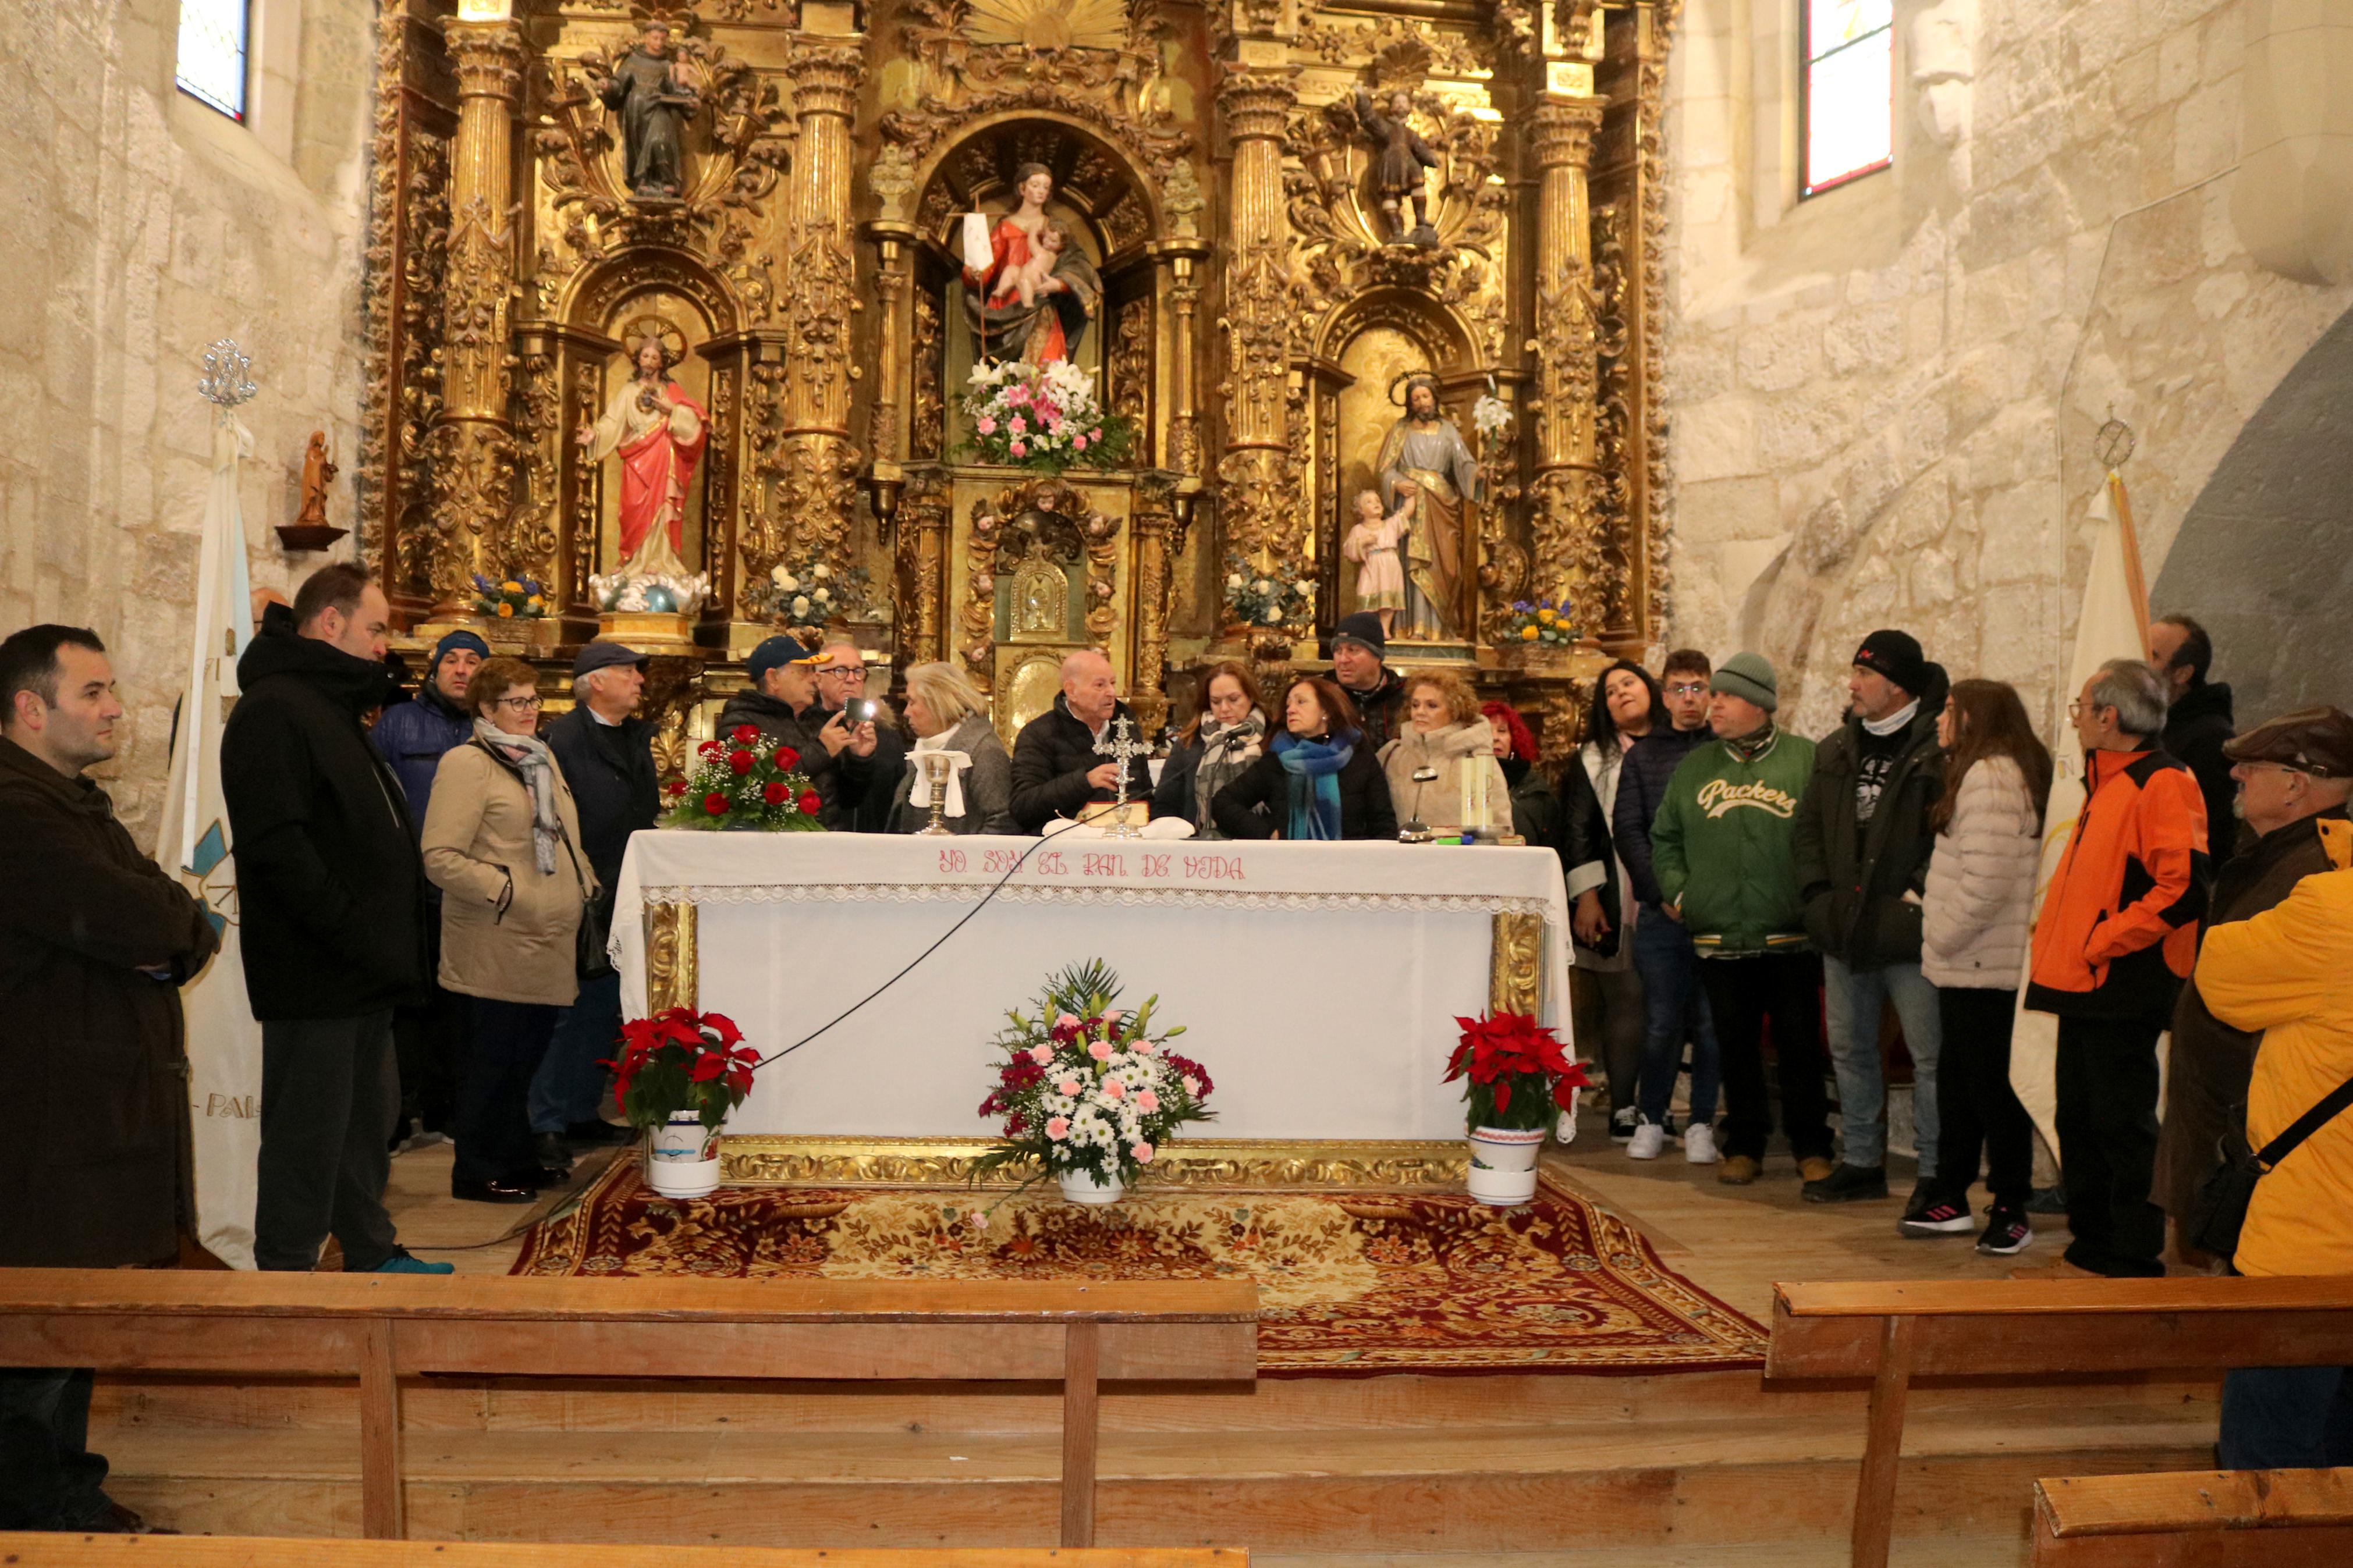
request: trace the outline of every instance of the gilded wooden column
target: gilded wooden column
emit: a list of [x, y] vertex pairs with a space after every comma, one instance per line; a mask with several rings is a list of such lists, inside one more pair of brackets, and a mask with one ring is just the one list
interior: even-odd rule
[[1283, 137], [1296, 94], [1292, 69], [1230, 67], [1218, 97], [1232, 145], [1229, 247], [1225, 271], [1225, 450], [1219, 467], [1228, 570], [1268, 571], [1298, 524], [1298, 468], [1290, 442], [1286, 398], [1293, 310], [1289, 283], [1289, 234], [1281, 169]]
[[945, 479], [935, 468], [918, 468], [906, 484], [895, 535], [895, 563], [899, 575], [899, 614], [895, 623], [900, 668], [947, 658], [945, 580], [951, 519], [949, 490]]
[[1155, 734], [1167, 715], [1167, 700], [1165, 691], [1173, 535], [1176, 530], [1172, 487], [1163, 479], [1139, 487], [1133, 521], [1134, 602], [1130, 620], [1135, 630], [1129, 698], [1146, 735]]
[[1168, 310], [1167, 364], [1164, 383], [1165, 406], [1169, 409], [1161, 448], [1161, 467], [1198, 479], [1202, 472], [1196, 374], [1198, 349], [1196, 320], [1200, 292], [1199, 265], [1211, 249], [1206, 241], [1187, 237], [1157, 242], [1150, 247], [1162, 275], [1159, 286]]
[[877, 360], [877, 385], [872, 388], [868, 446], [871, 456], [871, 490], [875, 515], [888, 528], [896, 513], [908, 449], [909, 402], [908, 349], [911, 333], [911, 253], [920, 233], [909, 224], [879, 222], [870, 225], [867, 232], [875, 242], [878, 258], [874, 285], [881, 309]]
[[1589, 637], [1600, 630], [1607, 609], [1599, 568], [1605, 540], [1589, 489], [1596, 471], [1597, 322], [1590, 278], [1590, 239], [1587, 184], [1594, 135], [1601, 126], [1605, 100], [1547, 95], [1539, 100], [1530, 118], [1530, 149], [1539, 179], [1535, 287], [1535, 337], [1529, 342], [1536, 371], [1532, 531], [1532, 587], [1542, 596], [1561, 598], [1574, 607], [1579, 629]]
[[441, 413], [428, 443], [436, 538], [432, 569], [437, 615], [468, 610], [472, 602], [471, 574], [501, 571], [502, 525], [512, 507], [517, 452], [510, 414], [510, 306], [514, 295], [515, 209], [512, 195], [513, 114], [520, 94], [523, 52], [521, 33], [511, 24], [451, 22], [445, 23], [445, 37], [459, 85], [459, 115], [450, 169], [451, 197], [445, 286]]
[[782, 447], [776, 501], [796, 559], [809, 557], [840, 566], [848, 565], [860, 454], [849, 437], [849, 420], [854, 384], [860, 373], [855, 362], [857, 318], [865, 307], [856, 294], [851, 234], [853, 150], [849, 132], [863, 70], [863, 45], [834, 35], [797, 34], [787, 72], [793, 83], [793, 111], [798, 126], [787, 221], [788, 275], [781, 295], [793, 355], [786, 374]]

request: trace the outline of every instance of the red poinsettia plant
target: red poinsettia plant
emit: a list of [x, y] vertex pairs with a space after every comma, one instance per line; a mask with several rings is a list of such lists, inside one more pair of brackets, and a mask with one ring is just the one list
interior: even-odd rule
[[618, 1058], [603, 1064], [615, 1069], [617, 1100], [628, 1124], [640, 1129], [661, 1126], [681, 1111], [694, 1111], [708, 1132], [715, 1132], [729, 1111], [742, 1103], [752, 1085], [759, 1053], [744, 1045], [739, 1028], [726, 1016], [674, 1006], [647, 1018], [624, 1023]]
[[822, 831], [818, 815], [822, 803], [807, 774], [799, 771], [799, 752], [747, 724], [735, 727], [726, 737], [705, 741], [697, 747], [695, 765], [687, 779], [672, 781], [667, 787], [671, 807], [665, 821], [672, 828], [714, 829], [737, 827], [773, 831]]
[[1524, 1130], [1547, 1127], [1557, 1112], [1574, 1108], [1574, 1090], [1589, 1083], [1582, 1063], [1570, 1058], [1555, 1033], [1526, 1014], [1490, 1014], [1476, 1019], [1456, 1016], [1461, 1034], [1442, 1081], [1467, 1079], [1465, 1093], [1471, 1127]]

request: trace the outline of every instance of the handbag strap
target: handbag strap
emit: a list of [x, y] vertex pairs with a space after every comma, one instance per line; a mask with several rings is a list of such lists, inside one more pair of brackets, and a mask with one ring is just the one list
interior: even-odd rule
[[2348, 1079], [2258, 1152], [2255, 1157], [2264, 1170], [2271, 1170], [2323, 1125], [2353, 1103], [2353, 1079]]

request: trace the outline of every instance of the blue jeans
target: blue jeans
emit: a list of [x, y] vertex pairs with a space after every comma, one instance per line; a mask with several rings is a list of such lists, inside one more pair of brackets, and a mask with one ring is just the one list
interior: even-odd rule
[[2237, 1369], [2227, 1373], [2223, 1391], [2219, 1449], [2221, 1467], [2230, 1469], [2321, 1468], [2353, 1466], [2353, 1369], [2333, 1366]]
[[1645, 1021], [1638, 1102], [1642, 1120], [1663, 1125], [1668, 1114], [1686, 1038], [1692, 1044], [1692, 1087], [1689, 1106], [1690, 1124], [1711, 1123], [1717, 1107], [1720, 1069], [1718, 1044], [1707, 999], [1702, 985], [1700, 961], [1684, 928], [1654, 906], [1645, 904], [1634, 925], [1632, 963], [1641, 980]]
[[1858, 971], [1833, 958], [1824, 958], [1824, 983], [1830, 1052], [1839, 1090], [1844, 1163], [1868, 1169], [1884, 1166], [1884, 1076], [1879, 1044], [1883, 1002], [1893, 1000], [1915, 1066], [1914, 1118], [1918, 1174], [1923, 1180], [1935, 1175], [1938, 1110], [1936, 1079], [1941, 1037], [1941, 1016], [1937, 988], [1925, 979], [1916, 963]]
[[617, 1058], [621, 1021], [618, 973], [581, 984], [575, 1004], [558, 1012], [553, 1039], [530, 1084], [528, 1119], [533, 1133], [563, 1133], [569, 1126], [597, 1120], [608, 1072], [601, 1062]]

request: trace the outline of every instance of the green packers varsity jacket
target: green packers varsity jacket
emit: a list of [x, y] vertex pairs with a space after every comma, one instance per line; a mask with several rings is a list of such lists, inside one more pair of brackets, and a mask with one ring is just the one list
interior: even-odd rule
[[1675, 770], [1652, 826], [1653, 864], [1666, 903], [1679, 906], [1683, 922], [1701, 956], [1732, 956], [1804, 948], [1803, 913], [1794, 852], [1797, 811], [1814, 767], [1815, 744], [1775, 727], [1755, 742], [1710, 742], [1694, 750]]

